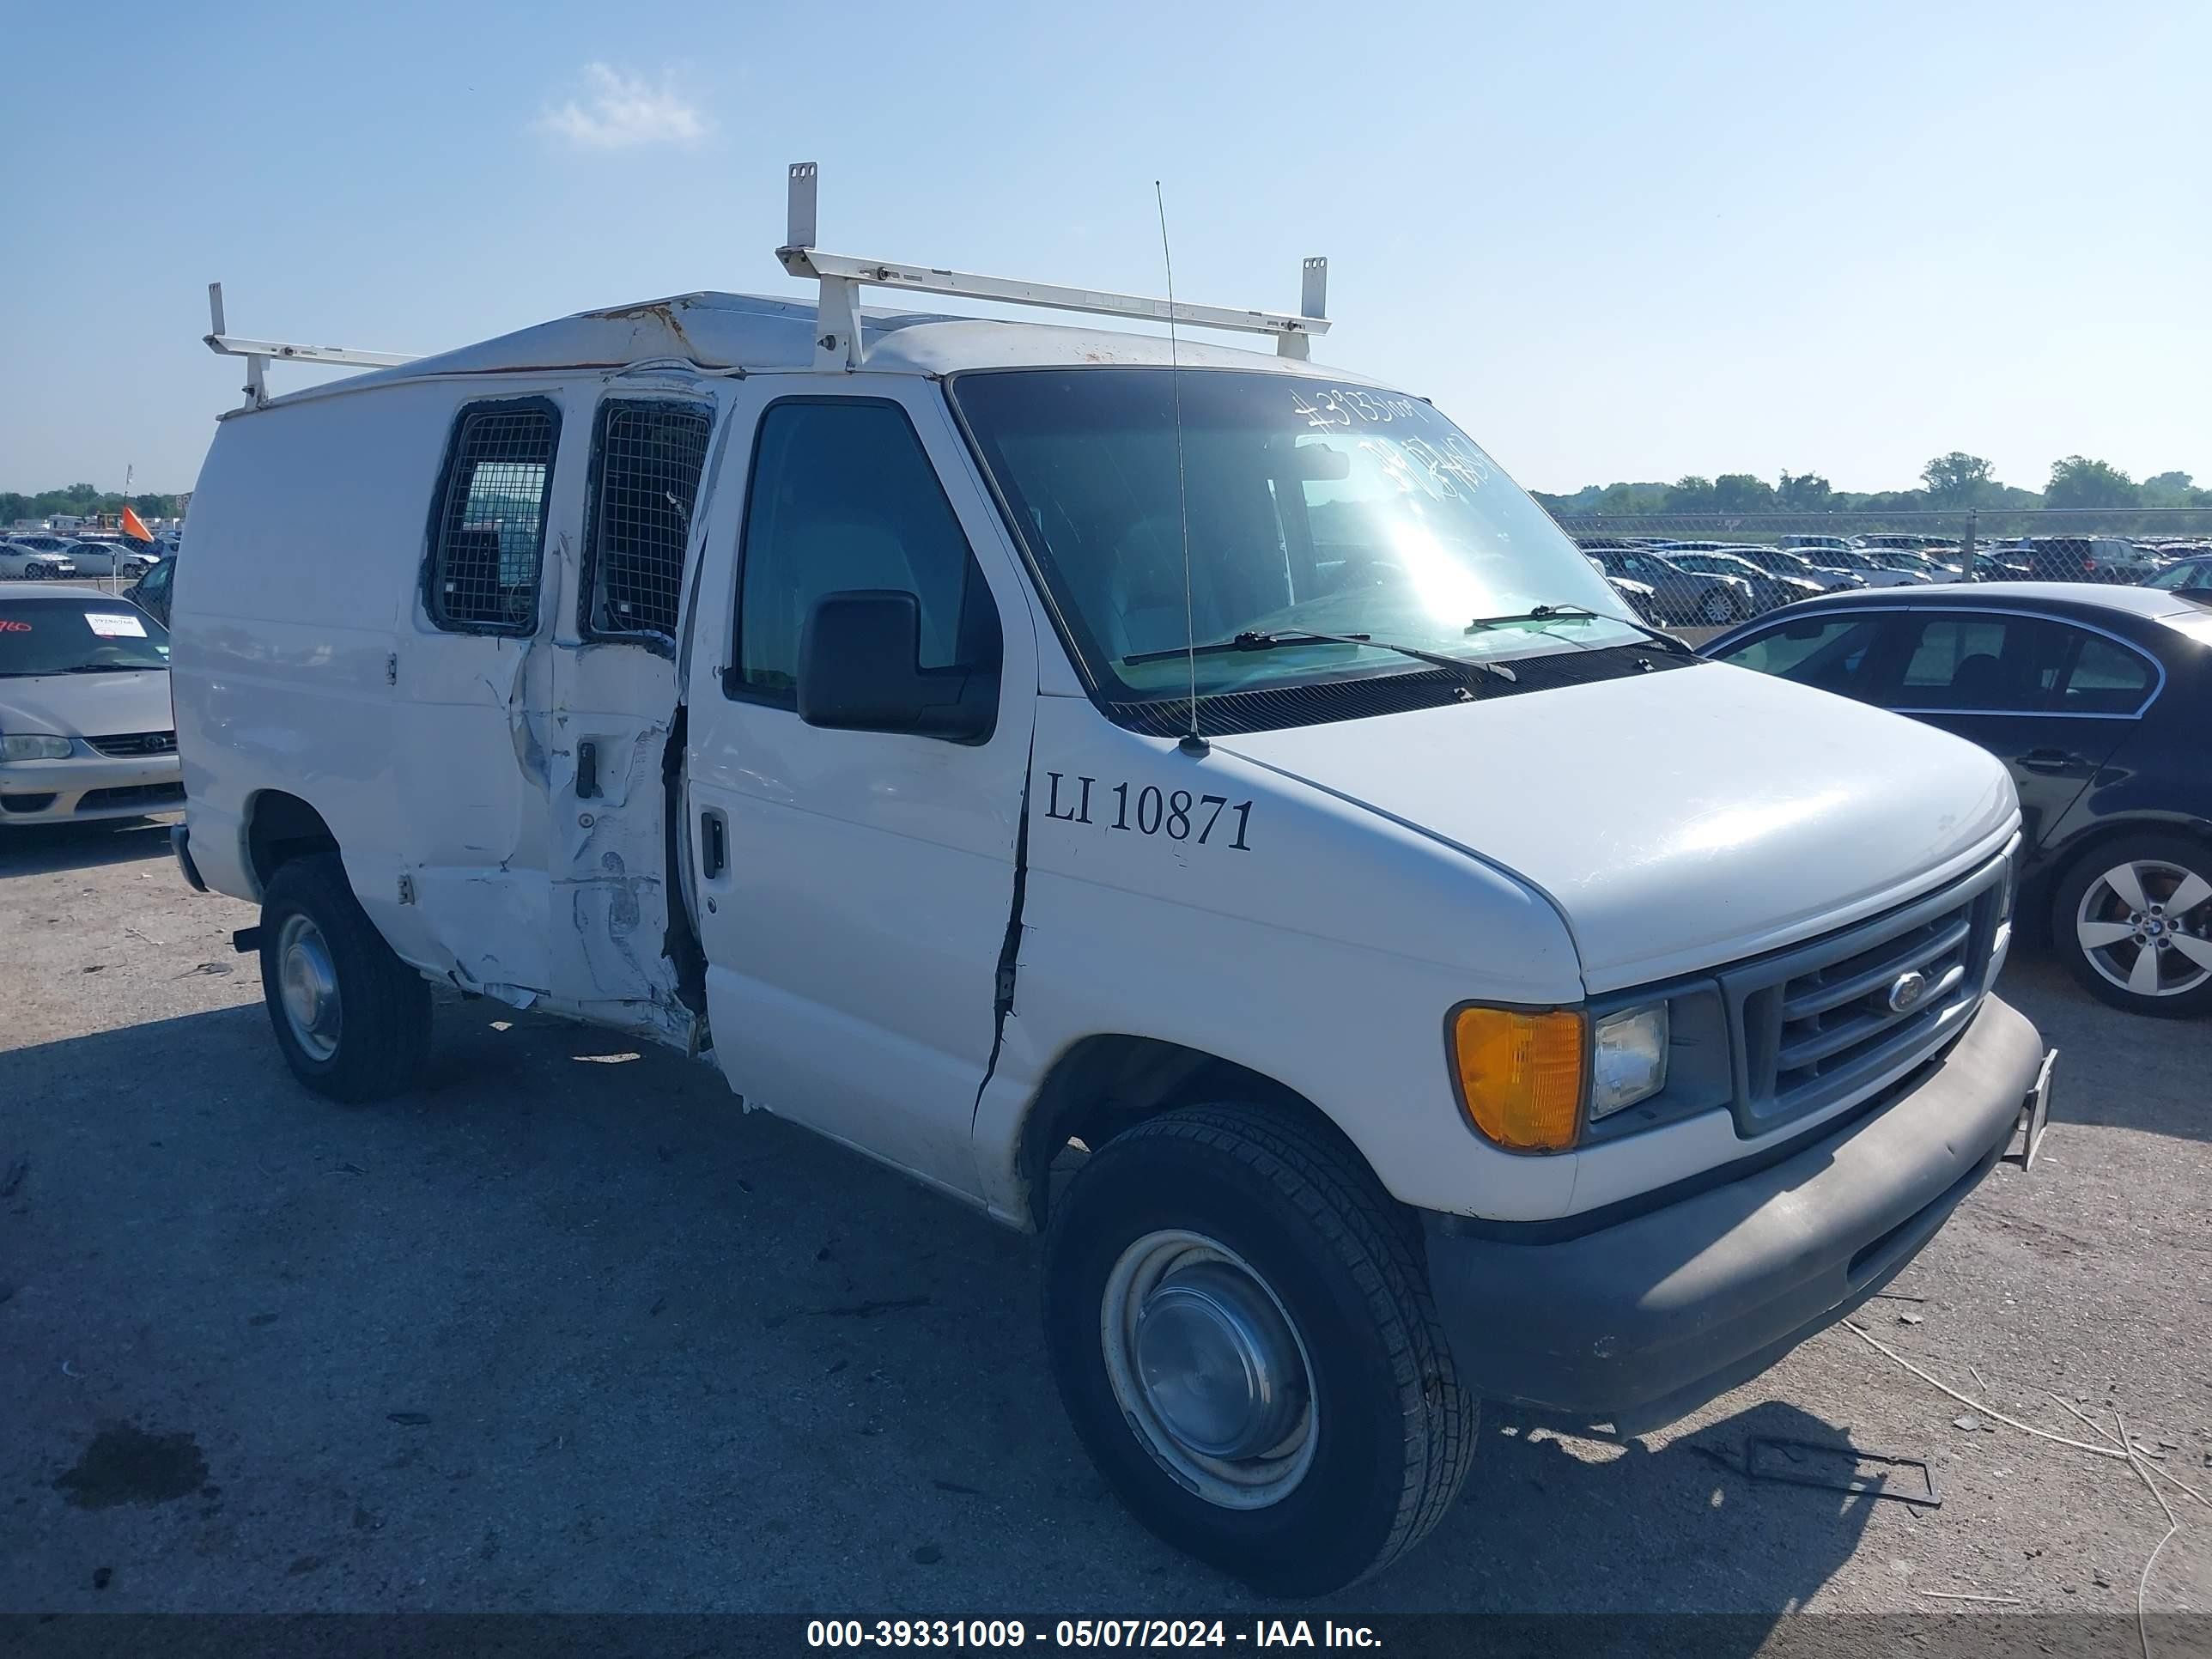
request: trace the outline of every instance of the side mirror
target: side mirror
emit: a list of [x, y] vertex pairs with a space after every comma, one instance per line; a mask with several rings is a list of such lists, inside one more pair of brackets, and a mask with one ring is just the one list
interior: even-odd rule
[[817, 601], [802, 631], [797, 668], [797, 709], [804, 723], [823, 728], [894, 732], [971, 744], [987, 739], [994, 727], [998, 697], [996, 666], [923, 670], [919, 665], [920, 620], [918, 599], [912, 592], [895, 590], [858, 590], [830, 593]]

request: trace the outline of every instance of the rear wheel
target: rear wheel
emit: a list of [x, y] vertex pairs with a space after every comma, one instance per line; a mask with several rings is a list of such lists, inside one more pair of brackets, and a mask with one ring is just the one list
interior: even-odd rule
[[1726, 587], [1716, 586], [1708, 592], [1699, 605], [1699, 614], [1702, 620], [1709, 624], [1721, 625], [1737, 619], [1737, 608], [1732, 595]]
[[295, 1076], [311, 1090], [342, 1102], [366, 1102], [403, 1091], [414, 1083], [428, 1054], [431, 1015], [428, 985], [395, 955], [361, 908], [335, 851], [285, 862], [266, 885], [262, 912], [260, 956], [264, 1000], [279, 1047]]
[[1214, 1106], [1182, 1109], [1137, 1126], [1097, 1151], [1056, 1204], [1046, 1242], [1045, 1324], [1061, 1398], [1091, 1458], [1138, 1521], [1171, 1544], [1265, 1591], [1305, 1595], [1330, 1591], [1385, 1566], [1425, 1534], [1449, 1507], [1474, 1450], [1478, 1404], [1459, 1382], [1428, 1291], [1418, 1231], [1349, 1149], [1325, 1131], [1262, 1108]]
[[2146, 831], [2124, 836], [2090, 850], [2070, 869], [2053, 896], [2052, 934], [2074, 975], [2094, 994], [2117, 1006], [2141, 1013], [2176, 1018], [2212, 1010], [2212, 847], [2182, 835]]

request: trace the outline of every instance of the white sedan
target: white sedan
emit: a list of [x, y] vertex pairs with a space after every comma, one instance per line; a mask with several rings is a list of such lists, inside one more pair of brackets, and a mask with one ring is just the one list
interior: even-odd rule
[[12, 541], [0, 542], [0, 579], [33, 580], [64, 579], [78, 574], [77, 567], [66, 555]]
[[184, 797], [170, 698], [167, 630], [130, 602], [82, 588], [58, 587], [45, 582], [0, 582], [0, 833], [15, 826], [134, 816], [181, 808]]
[[77, 541], [66, 550], [66, 555], [76, 565], [80, 574], [100, 576], [119, 575], [136, 578], [159, 561], [152, 552], [118, 543], [99, 541]]
[[1844, 570], [1859, 578], [1868, 587], [1890, 587], [1926, 585], [1931, 578], [1923, 570], [1903, 568], [1880, 562], [1877, 556], [1863, 549], [1823, 549], [1805, 550], [1807, 556], [1826, 567]]

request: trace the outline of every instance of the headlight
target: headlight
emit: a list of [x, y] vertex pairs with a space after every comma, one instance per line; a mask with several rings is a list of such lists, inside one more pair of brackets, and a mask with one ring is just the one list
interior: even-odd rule
[[1590, 1120], [1595, 1121], [1658, 1092], [1665, 1085], [1669, 1038], [1668, 1008], [1662, 1003], [1610, 1014], [1597, 1020], [1593, 1032]]
[[0, 761], [9, 762], [42, 759], [66, 758], [73, 751], [70, 740], [63, 737], [39, 734], [11, 734], [0, 737]]
[[1558, 1152], [1572, 1147], [1580, 1130], [1584, 1037], [1584, 1017], [1574, 1012], [1533, 1012], [1471, 1006], [1458, 1012], [1451, 1025], [1455, 1065], [1462, 1105], [1474, 1128], [1500, 1148], [1515, 1152]]

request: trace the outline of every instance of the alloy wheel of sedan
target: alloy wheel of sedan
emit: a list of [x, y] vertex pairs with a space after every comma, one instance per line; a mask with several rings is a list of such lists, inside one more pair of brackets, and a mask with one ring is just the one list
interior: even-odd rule
[[2179, 865], [2159, 859], [2136, 859], [2109, 867], [2089, 882], [2076, 908], [2074, 930], [2083, 957], [2099, 975], [2136, 997], [2159, 998], [2183, 995], [2212, 981], [2212, 880]]

